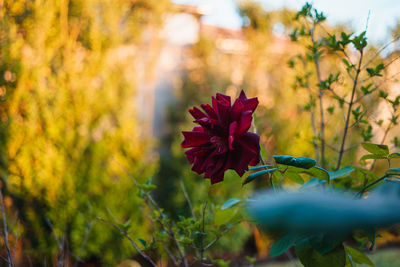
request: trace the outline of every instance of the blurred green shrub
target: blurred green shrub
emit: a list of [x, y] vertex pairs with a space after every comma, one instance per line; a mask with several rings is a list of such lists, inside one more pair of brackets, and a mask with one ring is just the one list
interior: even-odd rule
[[126, 241], [106, 225], [95, 221], [94, 216], [108, 212], [106, 217], [114, 216], [119, 220], [132, 220], [132, 229], [137, 233], [145, 235], [149, 227], [142, 223], [139, 199], [135, 194], [135, 187], [121, 169], [120, 163], [142, 182], [156, 170], [155, 158], [150, 152], [150, 142], [138, 123], [136, 97], [137, 79], [135, 69], [137, 65], [136, 59], [142, 39], [142, 31], [148, 28], [156, 28], [162, 23], [162, 14], [167, 10], [169, 1], [148, 0], [130, 1], [91, 0], [85, 1], [52, 0], [34, 1], [25, 0], [1, 1], [0, 10], [0, 83], [1, 99], [0, 116], [1, 178], [6, 188], [6, 195], [11, 197], [12, 205], [10, 209], [16, 212], [16, 219], [23, 225], [19, 232], [26, 241], [23, 248], [32, 260], [42, 263], [46, 259], [69, 252], [75, 257], [110, 263], [134, 254]]

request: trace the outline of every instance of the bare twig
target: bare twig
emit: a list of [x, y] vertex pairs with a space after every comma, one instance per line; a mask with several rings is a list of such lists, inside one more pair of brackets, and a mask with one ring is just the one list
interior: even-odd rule
[[8, 265], [9, 267], [13, 267], [14, 265], [12, 257], [9, 246], [8, 240], [8, 236], [7, 223], [5, 210], [4, 205], [4, 201], [2, 191], [0, 188], [0, 195], [1, 207], [3, 226], [3, 236], [6, 249], [7, 259]]
[[155, 262], [141, 250], [128, 234], [117, 226], [111, 222], [103, 219], [100, 217], [95, 217], [99, 220], [112, 226], [127, 238], [138, 253], [149, 262], [152, 266], [156, 267], [157, 266]]
[[389, 46], [394, 43], [398, 40], [400, 39], [400, 36], [395, 37], [392, 41], [391, 41], [378, 50], [375, 55], [364, 64], [362, 68], [364, 68], [370, 64], [375, 58], [379, 56], [381, 52], [387, 48]]

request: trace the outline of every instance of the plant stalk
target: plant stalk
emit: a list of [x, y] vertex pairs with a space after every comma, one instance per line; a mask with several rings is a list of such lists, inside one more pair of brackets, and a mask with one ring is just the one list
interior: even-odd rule
[[338, 161], [337, 164], [336, 169], [339, 169], [340, 167], [344, 151], [345, 151], [344, 147], [349, 127], [349, 123], [351, 114], [352, 107], [354, 103], [354, 97], [358, 82], [358, 78], [361, 71], [361, 68], [363, 56], [363, 50], [361, 50], [360, 53], [360, 57], [357, 70], [356, 73], [353, 84], [351, 98], [349, 104], [346, 118], [344, 131], [340, 148], [339, 153]]

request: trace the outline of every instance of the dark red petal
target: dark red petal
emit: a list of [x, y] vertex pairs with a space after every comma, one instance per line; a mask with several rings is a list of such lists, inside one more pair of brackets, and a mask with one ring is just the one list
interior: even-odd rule
[[241, 114], [235, 136], [238, 136], [243, 134], [248, 131], [249, 127], [250, 128], [252, 121], [252, 112], [250, 111], [246, 111]]
[[229, 149], [231, 150], [235, 149], [233, 147], [233, 144], [235, 133], [237, 129], [237, 122], [235, 121], [231, 123], [229, 127], [229, 135], [228, 139]]
[[194, 127], [192, 131], [200, 132], [204, 132], [204, 128], [200, 126], [195, 126], [197, 127]]
[[197, 120], [201, 119], [208, 116], [205, 115], [207, 114], [204, 114], [201, 110], [196, 107], [191, 108], [193, 109], [189, 109], [189, 113]]
[[244, 106], [243, 110], [249, 110], [253, 112], [254, 112], [254, 111], [258, 105], [259, 103], [257, 98], [252, 98], [250, 99], [246, 99], [248, 100], [244, 101]]
[[243, 176], [243, 175], [248, 168], [248, 164], [251, 159], [253, 156], [251, 153], [250, 155], [241, 149], [237, 149], [231, 152], [232, 156], [232, 159], [230, 163], [230, 168], [234, 170], [238, 173], [239, 176]]
[[190, 149], [186, 151], [185, 152], [186, 156], [190, 163], [193, 163], [194, 161], [196, 152], [197, 152], [201, 149], [197, 147], [195, 147]]
[[224, 127], [224, 128], [229, 126], [230, 114], [231, 109], [230, 102], [226, 102], [225, 100], [217, 100], [216, 102], [217, 112], [219, 120], [219, 121]]
[[231, 104], [231, 100], [230, 96], [225, 95], [223, 94], [217, 93], [216, 95], [216, 99], [219, 101], [223, 101], [225, 103], [230, 106]]
[[239, 96], [239, 99], [244, 100], [248, 99], [247, 98], [244, 91], [242, 89], [241, 92]]
[[206, 113], [207, 113], [209, 117], [213, 119], [217, 119], [217, 114], [215, 110], [208, 104], [201, 104], [201, 106]]
[[210, 178], [211, 184], [213, 184], [223, 181], [224, 177], [224, 172], [220, 172], [218, 173], [214, 176]]
[[240, 143], [240, 145], [244, 151], [247, 151], [253, 154], [258, 157], [259, 157], [260, 150], [259, 141], [260, 137], [256, 134], [255, 133], [247, 132], [240, 136], [241, 137], [236, 139], [236, 140], [239, 145]]
[[225, 170], [227, 168], [224, 168], [226, 163], [227, 158], [226, 154], [215, 157], [214, 158], [214, 165], [207, 168], [205, 175], [205, 177], [212, 177], [218, 173]]
[[201, 146], [209, 142], [210, 138], [209, 134], [205, 132], [197, 131], [182, 131], [183, 136], [184, 134], [185, 139], [182, 143], [181, 146], [182, 148], [186, 148], [191, 147]]
[[244, 102], [242, 102], [244, 106], [244, 111], [251, 110], [253, 112], [259, 103], [257, 98], [255, 98], [247, 99], [247, 98], [243, 90], [242, 90], [238, 99], [242, 100]]
[[242, 112], [244, 107], [243, 102], [240, 98], [236, 99], [231, 109], [231, 120], [234, 121], [239, 120], [241, 112]]

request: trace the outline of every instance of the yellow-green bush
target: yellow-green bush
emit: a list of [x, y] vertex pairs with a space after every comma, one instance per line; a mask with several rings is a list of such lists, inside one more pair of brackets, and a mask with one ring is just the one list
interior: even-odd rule
[[[46, 256], [60, 254], [60, 247], [56, 245], [56, 239], [77, 258], [101, 258], [103, 262], [110, 262], [134, 253], [124, 239], [111, 228], [96, 220], [95, 216], [110, 216], [110, 212], [119, 220], [132, 220], [133, 236], [146, 233], [148, 227], [143, 224], [136, 189], [119, 165], [123, 165], [140, 181], [145, 181], [155, 170], [155, 159], [149, 157], [150, 140], [146, 139], [137, 118], [136, 90], [137, 86], [136, 68], [140, 65], [136, 59], [143, 29], [147, 27], [158, 28], [169, 1], [118, 1], [100, 0], [70, 1], [66, 0], [12, 1], [0, 1], [0, 80], [1, 96], [0, 119], [1, 177], [7, 187], [6, 194], [13, 200], [10, 209], [16, 212], [15, 221], [20, 221], [22, 226], [19, 233], [25, 241], [23, 246], [26, 252], [31, 251], [31, 257], [40, 263]], [[83, 240], [87, 231], [87, 242]]]

